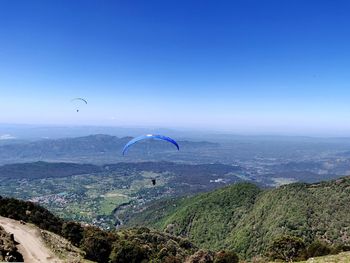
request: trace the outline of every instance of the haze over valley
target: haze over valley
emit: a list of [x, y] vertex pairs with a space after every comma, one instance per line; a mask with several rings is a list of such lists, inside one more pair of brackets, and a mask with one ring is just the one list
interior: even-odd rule
[[[310, 183], [334, 179], [350, 174], [350, 163], [349, 158], [350, 138], [323, 138], [276, 136], [248, 136], [201, 134], [201, 140], [188, 134], [178, 141], [181, 148], [180, 152], [174, 151], [173, 146], [161, 141], [147, 141], [139, 143], [125, 157], [121, 153], [122, 147], [131, 137], [122, 137], [100, 134], [77, 137], [46, 139], [34, 139], [34, 133], [29, 137], [9, 138], [0, 147], [0, 191], [1, 195], [32, 201], [44, 206], [60, 217], [94, 225], [107, 229], [119, 228], [129, 220], [133, 214], [140, 212], [157, 200], [191, 196], [201, 192], [206, 192], [239, 182], [250, 182], [264, 188], [269, 188], [297, 182], [306, 182]], [[157, 183], [154, 187], [151, 183], [151, 178], [156, 178]], [[65, 129], [59, 128], [65, 135]]]

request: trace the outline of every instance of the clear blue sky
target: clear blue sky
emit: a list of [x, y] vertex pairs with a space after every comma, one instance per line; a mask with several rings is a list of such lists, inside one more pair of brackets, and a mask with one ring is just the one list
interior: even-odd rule
[[[88, 124], [99, 125], [154, 126], [169, 128], [179, 127], [248, 133], [275, 133], [345, 135], [350, 133], [350, 1], [275, 0], [210, 1], [170, 0], [127, 1], [79, 0], [32, 1], [0, 0], [0, 123]], [[70, 99], [78, 96], [88, 99], [90, 103], [77, 114]]]

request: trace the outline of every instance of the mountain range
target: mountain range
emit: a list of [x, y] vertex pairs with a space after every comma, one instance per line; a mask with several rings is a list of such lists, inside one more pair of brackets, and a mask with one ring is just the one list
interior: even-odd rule
[[133, 137], [127, 137], [119, 138], [115, 136], [99, 134], [74, 138], [49, 139], [45, 139], [34, 141], [16, 141], [12, 143], [0, 144], [0, 164], [16, 163], [21, 162], [28, 162], [43, 161], [93, 163], [101, 164], [125, 161], [154, 160], [172, 160], [175, 158], [179, 160], [183, 159], [186, 160], [194, 159], [194, 152], [206, 151], [218, 147], [217, 143], [204, 142], [178, 141], [181, 150], [180, 155], [172, 145], [162, 141], [149, 141], [141, 142], [130, 150], [126, 156], [122, 156], [122, 150], [124, 146]]

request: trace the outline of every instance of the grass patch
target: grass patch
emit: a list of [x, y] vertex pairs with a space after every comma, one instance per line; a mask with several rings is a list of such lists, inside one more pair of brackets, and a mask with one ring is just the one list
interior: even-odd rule
[[103, 199], [100, 204], [99, 213], [99, 214], [104, 215], [111, 215], [111, 214], [116, 207], [123, 203], [127, 202], [131, 200], [131, 198], [127, 196], [122, 194], [118, 194], [115, 192], [111, 193], [108, 193], [104, 195]]
[[330, 255], [328, 256], [311, 258], [305, 261], [301, 261], [304, 263], [349, 263], [350, 261], [350, 252], [342, 252], [342, 253], [335, 255]]

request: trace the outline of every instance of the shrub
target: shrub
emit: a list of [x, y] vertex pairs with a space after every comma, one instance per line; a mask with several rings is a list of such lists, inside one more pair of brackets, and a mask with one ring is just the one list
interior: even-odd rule
[[190, 249], [194, 248], [194, 246], [189, 240], [182, 238], [181, 238], [179, 242], [179, 246], [182, 248], [186, 249]]
[[163, 258], [161, 262], [164, 263], [182, 263], [182, 261], [178, 258], [175, 256], [168, 256], [164, 258]]
[[323, 256], [331, 254], [332, 250], [332, 248], [328, 245], [324, 243], [319, 241], [315, 241], [307, 247], [307, 251], [306, 254], [308, 258], [313, 257]]
[[149, 254], [150, 252], [146, 247], [142, 246], [136, 242], [130, 241], [123, 241], [121, 242], [117, 242], [114, 244], [112, 252], [110, 256], [110, 263], [122, 263], [126, 262], [135, 263], [148, 262], [149, 258]]
[[200, 263], [204, 262], [209, 263], [213, 263], [213, 259], [214, 257], [212, 252], [203, 250], [200, 250], [198, 251], [187, 259], [186, 262], [187, 263]]
[[99, 229], [95, 227], [87, 227], [84, 231], [83, 238], [80, 246], [86, 253], [86, 258], [90, 260], [99, 262], [103, 263], [104, 262], [108, 262], [109, 256], [112, 250], [111, 245], [113, 241], [113, 237], [106, 232]]
[[82, 226], [78, 223], [74, 222], [70, 221], [72, 222], [65, 222], [62, 227], [62, 236], [69, 240], [73, 245], [78, 246], [79, 246], [83, 238], [83, 234], [84, 230]]
[[215, 258], [214, 263], [237, 263], [239, 262], [239, 258], [236, 253], [235, 253], [231, 251], [219, 251], [215, 256]]
[[298, 238], [299, 237], [290, 236], [286, 235], [288, 236], [283, 236], [278, 238], [273, 241], [268, 250], [268, 256], [273, 260], [277, 259], [282, 260], [286, 262], [291, 262], [294, 260], [303, 258], [303, 253], [305, 253], [305, 245], [302, 239]]

